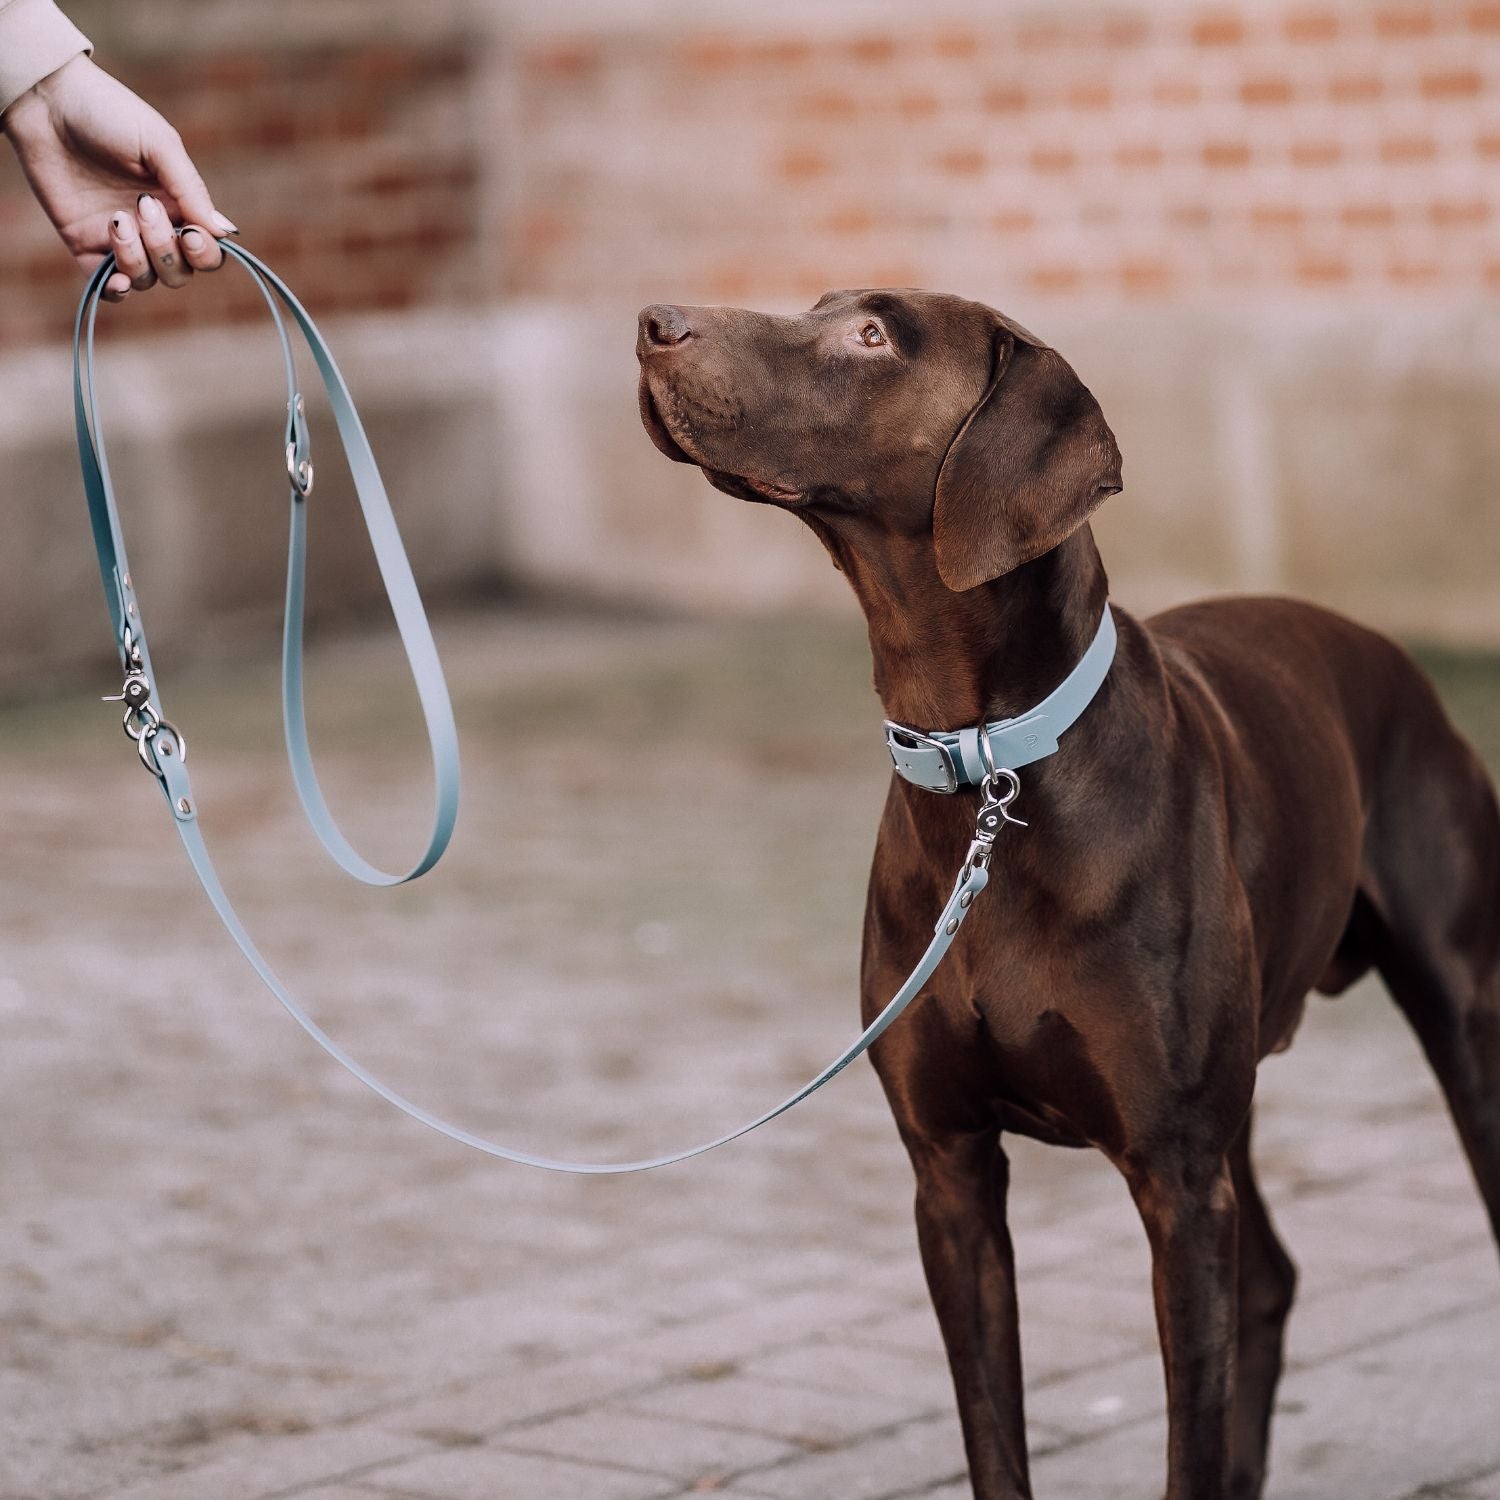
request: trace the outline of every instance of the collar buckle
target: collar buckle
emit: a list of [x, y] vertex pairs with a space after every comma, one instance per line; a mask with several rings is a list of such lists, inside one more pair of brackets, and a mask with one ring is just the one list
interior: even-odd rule
[[886, 743], [896, 772], [923, 789], [943, 794], [952, 794], [958, 791], [961, 779], [958, 765], [951, 748], [941, 740], [893, 721], [885, 720], [884, 727]]

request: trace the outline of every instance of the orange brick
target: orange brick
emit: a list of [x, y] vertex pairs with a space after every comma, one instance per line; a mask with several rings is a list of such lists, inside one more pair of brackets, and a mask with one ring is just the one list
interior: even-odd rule
[[971, 176], [982, 173], [987, 163], [985, 154], [977, 148], [956, 148], [941, 153], [938, 160], [943, 170], [953, 175]]
[[1141, 142], [1122, 145], [1115, 150], [1115, 162], [1123, 168], [1136, 169], [1154, 169], [1162, 164], [1164, 153], [1158, 144]]
[[1237, 14], [1230, 12], [1204, 14], [1193, 21], [1190, 31], [1191, 40], [1197, 45], [1204, 46], [1236, 45], [1244, 41], [1246, 33], [1243, 21]]
[[723, 36], [701, 36], [684, 41], [678, 49], [678, 59], [689, 68], [700, 71], [721, 72], [732, 68], [742, 60], [742, 50], [734, 39]]
[[1390, 164], [1406, 164], [1431, 161], [1437, 156], [1436, 142], [1430, 137], [1395, 137], [1381, 143], [1380, 152], [1382, 160]]
[[849, 45], [849, 52], [858, 61], [868, 64], [886, 63], [892, 60], [896, 53], [896, 44], [894, 39], [887, 35], [869, 35], [854, 39]]
[[830, 164], [824, 153], [808, 148], [793, 148], [783, 154], [777, 166], [778, 175], [793, 181], [808, 180], [826, 175], [830, 169]]
[[1101, 38], [1106, 48], [1113, 49], [1139, 45], [1145, 42], [1149, 33], [1149, 27], [1145, 16], [1137, 13], [1124, 13], [1106, 17], [1103, 24]]
[[1475, 144], [1476, 150], [1481, 157], [1488, 158], [1500, 158], [1500, 131], [1491, 131], [1479, 135], [1476, 139]]
[[707, 277], [707, 284], [710, 294], [717, 300], [732, 302], [747, 300], [753, 294], [755, 283], [754, 275], [744, 267], [736, 264], [717, 266], [710, 270]]
[[1300, 206], [1289, 204], [1259, 204], [1252, 207], [1250, 217], [1252, 225], [1258, 229], [1281, 232], [1299, 229], [1305, 221], [1305, 212]]
[[1295, 275], [1298, 281], [1308, 285], [1331, 285], [1346, 282], [1350, 279], [1350, 267], [1346, 261], [1335, 257], [1307, 257], [1298, 262]]
[[1382, 78], [1375, 74], [1359, 75], [1349, 74], [1331, 78], [1328, 85], [1330, 98], [1339, 103], [1355, 103], [1372, 101], [1381, 97], [1384, 87]]
[[824, 218], [821, 227], [826, 231], [837, 236], [847, 237], [867, 234], [873, 226], [873, 217], [869, 210], [859, 206], [849, 206], [835, 211]]
[[1292, 99], [1293, 91], [1290, 80], [1284, 77], [1263, 77], [1248, 80], [1240, 86], [1240, 98], [1245, 104], [1253, 106], [1286, 104]]
[[1073, 169], [1077, 163], [1076, 152], [1066, 144], [1034, 148], [1030, 156], [1030, 164], [1033, 170], [1040, 172], [1065, 172]]
[[1289, 158], [1294, 165], [1301, 167], [1324, 167], [1337, 164], [1343, 157], [1343, 148], [1340, 142], [1331, 140], [1293, 142], [1289, 149]]
[[1176, 279], [1175, 269], [1166, 262], [1158, 260], [1126, 261], [1120, 268], [1120, 279], [1123, 289], [1130, 295], [1159, 295], [1170, 290]]
[[1290, 13], [1284, 20], [1283, 29], [1289, 40], [1299, 43], [1331, 42], [1338, 36], [1339, 22], [1336, 14], [1326, 11], [1308, 10]]
[[1167, 206], [1166, 213], [1167, 220], [1173, 227], [1193, 231], [1200, 231], [1208, 228], [1212, 221], [1212, 213], [1205, 203], [1180, 203]]
[[1384, 202], [1364, 202], [1345, 205], [1339, 212], [1340, 222], [1350, 229], [1368, 229], [1387, 228], [1394, 224], [1397, 215], [1392, 204]]
[[1491, 205], [1482, 199], [1437, 201], [1430, 205], [1428, 212], [1431, 221], [1437, 228], [1477, 227], [1488, 223], [1492, 216]]
[[940, 101], [936, 93], [924, 91], [906, 93], [899, 98], [896, 106], [899, 113], [908, 119], [930, 118], [938, 113], [940, 108]]
[[1029, 100], [1026, 90], [1017, 85], [995, 85], [986, 90], [983, 99], [985, 109], [993, 113], [1009, 113], [1021, 111], [1027, 108]]
[[822, 90], [803, 99], [796, 108], [798, 113], [815, 118], [827, 120], [852, 120], [858, 113], [858, 105], [852, 94], [834, 90]]
[[1154, 102], [1166, 106], [1192, 106], [1200, 102], [1202, 94], [1200, 85], [1195, 81], [1183, 78], [1158, 80], [1152, 87], [1152, 97]]
[[973, 58], [979, 51], [979, 38], [975, 32], [969, 29], [953, 28], [938, 30], [933, 37], [933, 49], [938, 56], [951, 60], [961, 60]]
[[1022, 49], [1035, 50], [1055, 48], [1067, 42], [1073, 34], [1068, 26], [1056, 20], [1027, 19], [1021, 22], [1016, 29], [1016, 42]]
[[813, 54], [813, 47], [809, 41], [799, 38], [778, 38], [755, 42], [746, 47], [746, 54], [756, 62], [775, 67], [794, 67], [808, 62]]
[[1395, 259], [1387, 267], [1387, 277], [1395, 284], [1408, 287], [1425, 286], [1433, 284], [1441, 279], [1441, 269], [1435, 262], [1404, 259]]
[[1053, 263], [1036, 268], [1028, 277], [1029, 284], [1039, 292], [1055, 294], [1075, 291], [1081, 286], [1083, 278], [1078, 268]]
[[1037, 222], [1036, 215], [1032, 210], [1023, 208], [1003, 209], [994, 215], [992, 222], [994, 228], [1002, 234], [1025, 233], [1034, 229]]
[[1434, 31], [1434, 17], [1427, 7], [1419, 5], [1389, 7], [1376, 12], [1375, 25], [1377, 34], [1385, 38], [1411, 38], [1429, 35]]
[[1482, 33], [1500, 33], [1500, 4], [1492, 0], [1485, 0], [1485, 3], [1478, 3], [1470, 6], [1467, 16], [1468, 25], [1471, 30]]
[[1476, 69], [1460, 69], [1446, 72], [1426, 75], [1421, 82], [1421, 93], [1427, 99], [1470, 98], [1477, 96], [1482, 90], [1482, 77]]
[[1206, 143], [1202, 149], [1202, 158], [1206, 166], [1215, 169], [1236, 169], [1248, 166], [1251, 160], [1251, 151], [1248, 143], [1240, 141], [1220, 141]]
[[1104, 79], [1080, 80], [1070, 87], [1067, 95], [1068, 103], [1076, 109], [1093, 111], [1107, 109], [1112, 101], [1112, 93], [1108, 81]]

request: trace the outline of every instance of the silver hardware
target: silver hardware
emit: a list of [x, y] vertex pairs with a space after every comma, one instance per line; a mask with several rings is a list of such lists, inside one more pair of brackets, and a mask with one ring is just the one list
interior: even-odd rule
[[956, 793], [960, 784], [958, 768], [951, 749], [939, 739], [890, 720], [885, 720], [884, 727], [887, 746], [894, 766], [900, 767], [896, 752], [898, 747], [908, 749], [923, 749], [937, 752], [948, 784], [940, 786], [924, 786], [924, 789], [944, 794]]
[[131, 664], [118, 695], [105, 695], [104, 701], [122, 702], [125, 706], [122, 721], [123, 732], [136, 744], [142, 762], [159, 780], [166, 781], [158, 759], [175, 755], [184, 762], [188, 753], [185, 739], [173, 724], [163, 718], [151, 699], [151, 687], [142, 667], [139, 647], [127, 628], [125, 638], [126, 657]]
[[179, 812], [186, 816], [192, 813], [192, 806], [190, 801], [186, 796], [178, 799], [177, 807]]
[[[160, 781], [165, 782], [165, 775], [155, 757], [169, 757], [174, 753], [173, 745], [178, 758], [185, 761], [187, 754], [186, 742], [175, 726], [151, 709], [151, 716], [154, 722], [137, 734], [132, 734], [128, 728], [126, 732], [135, 740], [142, 763]], [[168, 736], [158, 748], [155, 741], [163, 734]]]
[[[1024, 821], [1012, 816], [1007, 809], [1020, 793], [1020, 779], [1013, 770], [995, 764], [987, 736], [981, 729], [979, 740], [988, 769], [981, 786], [982, 800], [977, 816], [974, 835], [964, 862], [961, 878], [966, 879], [976, 868], [987, 868], [996, 838], [1004, 825], [1028, 826]], [[1005, 791], [999, 790], [1003, 782]]]
[[120, 694], [103, 696], [101, 701], [126, 703], [127, 707], [126, 714], [127, 720], [138, 710], [149, 705], [150, 687], [144, 673], [138, 670], [132, 670], [126, 675]]
[[974, 894], [973, 891], [965, 891], [960, 897], [959, 904], [961, 908], [968, 908], [972, 903]]
[[306, 498], [312, 492], [314, 481], [314, 469], [311, 460], [297, 458], [296, 443], [288, 443], [286, 450], [286, 463], [288, 476], [293, 487], [302, 498]]
[[[1007, 809], [1020, 793], [1020, 779], [1012, 769], [1002, 767], [987, 775], [981, 787], [985, 800], [980, 813], [992, 811], [997, 812], [1003, 822], [1022, 827], [1029, 827], [1028, 823], [1012, 816]], [[1002, 780], [1007, 783], [1007, 791], [997, 795], [997, 788]]]
[[945, 933], [951, 936], [956, 932], [959, 925], [959, 919], [955, 917], [949, 920], [945, 927]]
[[122, 582], [124, 587], [127, 589], [133, 588], [133, 583], [130, 573], [126, 572], [123, 576]]
[[286, 466], [289, 479], [298, 496], [305, 499], [312, 492], [314, 481], [314, 468], [310, 458], [300, 457], [298, 452], [305, 452], [307, 447], [307, 431], [304, 398], [298, 393], [289, 407], [290, 421], [290, 437], [286, 449]]

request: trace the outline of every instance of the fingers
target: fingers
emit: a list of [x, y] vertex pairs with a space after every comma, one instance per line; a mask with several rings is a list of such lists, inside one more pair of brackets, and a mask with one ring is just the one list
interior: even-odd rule
[[143, 194], [137, 199], [137, 214], [140, 237], [156, 277], [166, 286], [175, 289], [185, 286], [192, 273], [192, 266], [186, 262], [172, 224], [164, 207], [155, 197]]
[[210, 272], [219, 268], [225, 258], [217, 240], [197, 224], [188, 224], [179, 231], [173, 228], [161, 203], [144, 194], [138, 201], [138, 217], [120, 211], [109, 220], [109, 240], [118, 268], [106, 281], [103, 294], [107, 301], [119, 302], [132, 290], [146, 290], [160, 281], [165, 285], [176, 288], [186, 284], [194, 271]]
[[146, 153], [148, 162], [163, 190], [174, 200], [183, 219], [207, 226], [219, 235], [237, 232], [234, 224], [215, 208], [207, 188], [176, 132], [170, 130], [150, 142]]
[[180, 231], [179, 240], [186, 262], [195, 271], [210, 272], [218, 269], [223, 262], [223, 252], [217, 240], [195, 224], [188, 224]]
[[106, 283], [105, 295], [118, 302], [130, 290], [144, 290], [156, 284], [157, 276], [141, 238], [136, 219], [127, 212], [117, 212], [111, 216], [109, 228], [110, 246], [119, 268]]

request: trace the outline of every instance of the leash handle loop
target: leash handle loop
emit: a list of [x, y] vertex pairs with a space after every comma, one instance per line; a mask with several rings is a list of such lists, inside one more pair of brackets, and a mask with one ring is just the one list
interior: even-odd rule
[[[286, 284], [257, 257], [227, 238], [220, 247], [248, 273], [267, 304], [278, 338], [287, 388], [286, 462], [291, 500], [282, 660], [282, 703], [288, 761], [298, 796], [312, 830], [334, 862], [355, 878], [372, 886], [395, 886], [419, 877], [435, 865], [449, 845], [456, 822], [460, 779], [456, 726], [440, 660], [379, 470], [346, 383], [321, 333]], [[318, 781], [306, 721], [303, 661], [309, 497], [313, 486], [311, 440], [285, 311], [307, 345], [326, 391], [376, 559], [417, 691], [426, 727], [434, 775], [434, 814], [427, 845], [415, 863], [403, 873], [386, 872], [364, 859], [339, 828]], [[106, 597], [126, 671], [137, 663], [148, 687], [150, 711], [162, 718], [158, 692], [130, 574], [99, 420], [95, 384], [95, 323], [104, 284], [115, 263], [108, 256], [87, 283], [74, 327], [74, 411], [83, 479]]]

